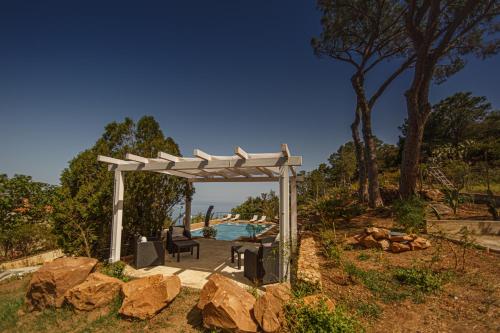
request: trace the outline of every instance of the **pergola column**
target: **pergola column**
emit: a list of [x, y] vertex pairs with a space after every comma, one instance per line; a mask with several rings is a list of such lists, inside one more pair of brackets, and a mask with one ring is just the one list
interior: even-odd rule
[[291, 250], [292, 254], [296, 254], [297, 250], [297, 234], [298, 236], [297, 229], [297, 181], [296, 177], [291, 177], [290, 186], [290, 205], [291, 211], [290, 222], [291, 244]]
[[192, 195], [192, 183], [188, 181], [188, 187], [185, 199], [185, 209], [184, 226], [189, 232], [191, 229], [191, 215]]
[[113, 206], [113, 215], [112, 226], [111, 239], [110, 258], [109, 260], [111, 263], [119, 261], [121, 257], [121, 249], [122, 227], [123, 207], [124, 185], [124, 177], [123, 172], [119, 171], [114, 171], [114, 183]]
[[279, 248], [280, 254], [279, 277], [281, 281], [288, 281], [290, 277], [289, 271], [290, 257], [290, 213], [289, 198], [290, 194], [288, 165], [280, 166], [280, 198], [279, 202], [280, 204], [280, 237]]

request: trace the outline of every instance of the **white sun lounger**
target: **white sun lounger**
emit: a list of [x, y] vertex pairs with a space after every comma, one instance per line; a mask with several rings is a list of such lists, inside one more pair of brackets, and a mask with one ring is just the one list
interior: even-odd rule
[[236, 221], [240, 219], [240, 214], [236, 214], [235, 217], [231, 218], [230, 221]]
[[227, 214], [226, 216], [221, 219], [221, 221], [226, 221], [231, 219], [232, 215], [233, 214]]
[[265, 222], [267, 217], [265, 216], [266, 215], [262, 216], [259, 220], [255, 221], [260, 223], [261, 222]]
[[256, 222], [258, 219], [258, 215], [254, 215], [252, 218], [252, 219], [249, 220], [249, 222]]

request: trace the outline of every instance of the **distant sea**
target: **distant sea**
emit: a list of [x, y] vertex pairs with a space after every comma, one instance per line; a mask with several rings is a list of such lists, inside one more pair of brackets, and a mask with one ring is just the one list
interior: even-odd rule
[[[241, 203], [227, 202], [213, 202], [193, 201], [191, 207], [191, 215], [194, 216], [200, 213], [204, 215], [210, 205], [214, 206], [213, 212], [216, 218], [218, 217], [231, 212], [231, 209], [239, 205]], [[177, 224], [180, 224], [184, 215], [185, 209], [184, 204], [174, 207], [172, 215], [172, 219], [176, 220]]]

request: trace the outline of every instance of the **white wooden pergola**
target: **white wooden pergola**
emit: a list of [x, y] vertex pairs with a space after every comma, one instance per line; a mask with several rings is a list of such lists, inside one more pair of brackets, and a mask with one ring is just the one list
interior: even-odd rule
[[[124, 184], [124, 172], [131, 171], [148, 171], [186, 178], [190, 184], [198, 182], [279, 182], [279, 195], [280, 253], [280, 279], [285, 280], [289, 279], [290, 254], [296, 250], [297, 242], [297, 201], [296, 184], [299, 178], [294, 167], [302, 166], [302, 156], [291, 156], [288, 144], [282, 144], [280, 153], [248, 153], [239, 147], [235, 148], [233, 156], [217, 156], [208, 154], [198, 149], [193, 150], [193, 157], [180, 157], [159, 151], [157, 158], [148, 158], [131, 154], [126, 154], [125, 160], [99, 155], [97, 160], [109, 164], [109, 170], [114, 172], [113, 214], [111, 240], [110, 261], [115, 262], [120, 260], [123, 208]], [[186, 196], [186, 210], [184, 223], [186, 228], [190, 228], [191, 203], [190, 196]]]

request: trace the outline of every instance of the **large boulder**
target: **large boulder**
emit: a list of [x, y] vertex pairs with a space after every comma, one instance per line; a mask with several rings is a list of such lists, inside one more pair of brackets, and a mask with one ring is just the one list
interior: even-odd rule
[[107, 305], [120, 293], [123, 283], [121, 280], [97, 272], [89, 275], [84, 282], [68, 290], [65, 296], [66, 301], [78, 310], [85, 311], [90, 311]]
[[266, 288], [266, 293], [257, 300], [254, 307], [254, 315], [257, 321], [264, 332], [277, 332], [281, 328], [284, 321], [284, 317], [283, 308], [286, 302], [290, 300], [291, 296], [290, 284], [283, 284], [273, 285]]
[[38, 271], [34, 273], [29, 284], [26, 296], [26, 301], [29, 311], [40, 310], [49, 307], [61, 307], [64, 302], [65, 293], [70, 289], [84, 281], [94, 268], [98, 262], [96, 259], [83, 257], [62, 257], [43, 265]]
[[256, 299], [244, 289], [231, 280], [219, 274], [213, 274], [204, 286], [201, 292], [198, 308], [202, 310], [203, 322], [206, 328], [218, 328], [225, 331], [244, 332], [257, 332], [258, 327], [253, 315], [253, 310]]
[[181, 287], [181, 282], [178, 276], [165, 276], [158, 274], [131, 281], [122, 285], [122, 290], [124, 299], [121, 307], [119, 313], [127, 317], [146, 319], [153, 317], [170, 303], [179, 294]]
[[390, 230], [382, 228], [376, 228], [377, 230], [372, 233], [371, 232], [371, 236], [375, 238], [376, 240], [389, 239], [390, 237]]

